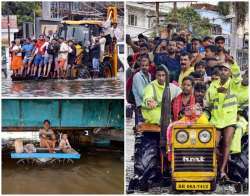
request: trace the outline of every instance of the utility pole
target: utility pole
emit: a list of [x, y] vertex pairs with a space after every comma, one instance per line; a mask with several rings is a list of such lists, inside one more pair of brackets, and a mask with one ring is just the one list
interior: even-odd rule
[[33, 12], [33, 19], [34, 17], [33, 22], [33, 38], [32, 39], [36, 37], [36, 18], [35, 9]]
[[157, 36], [160, 36], [160, 32], [159, 21], [159, 2], [156, 2], [156, 32]]
[[176, 14], [177, 6], [177, 2], [175, 2], [177, 1], [173, 2], [173, 10], [174, 20], [176, 20]]
[[231, 14], [235, 16], [231, 19], [231, 29], [230, 46], [230, 52], [231, 56], [233, 56], [236, 60], [236, 56], [237, 50], [236, 51], [237, 45], [237, 29], [238, 31], [237, 24], [237, 18], [235, 13], [236, 11], [236, 7], [234, 2], [231, 2]]
[[8, 35], [8, 44], [10, 48], [10, 22], [9, 13], [7, 16], [7, 21]]
[[72, 8], [73, 6], [74, 5], [70, 4], [74, 2], [69, 2], [69, 19], [73, 20], [72, 12]]

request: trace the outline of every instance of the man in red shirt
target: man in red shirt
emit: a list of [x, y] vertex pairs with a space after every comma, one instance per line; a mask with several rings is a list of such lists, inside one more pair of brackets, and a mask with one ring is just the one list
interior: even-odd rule
[[41, 71], [43, 64], [44, 59], [42, 58], [44, 58], [43, 55], [44, 57], [45, 48], [42, 47], [45, 42], [44, 36], [42, 35], [40, 35], [39, 38], [36, 43], [35, 48], [35, 52], [34, 67], [34, 71], [32, 76], [35, 76], [38, 68], [39, 68], [39, 69], [37, 77], [39, 78], [40, 76]]

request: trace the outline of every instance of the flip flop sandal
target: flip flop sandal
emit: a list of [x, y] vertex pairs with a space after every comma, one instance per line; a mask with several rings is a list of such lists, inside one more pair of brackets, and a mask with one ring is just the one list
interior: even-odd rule
[[230, 180], [226, 173], [221, 173], [220, 175], [220, 179], [219, 180], [224, 183], [230, 181]]

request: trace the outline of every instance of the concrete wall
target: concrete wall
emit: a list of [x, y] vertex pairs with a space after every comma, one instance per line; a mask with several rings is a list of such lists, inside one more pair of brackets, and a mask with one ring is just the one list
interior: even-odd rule
[[[1, 40], [2, 38], [2, 44], [7, 46], [8, 44], [8, 30], [6, 29], [2, 29], [1, 32], [2, 32], [1, 37], [2, 35]], [[11, 29], [10, 32], [10, 41], [13, 41], [14, 39], [14, 33], [18, 32], [18, 29]]]

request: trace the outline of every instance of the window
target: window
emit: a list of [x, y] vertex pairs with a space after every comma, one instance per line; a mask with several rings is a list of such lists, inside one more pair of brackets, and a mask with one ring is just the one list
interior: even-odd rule
[[78, 42], [81, 42], [83, 46], [86, 46], [87, 41], [89, 41], [89, 27], [82, 26], [78, 26], [70, 25], [72, 26], [68, 26], [67, 29], [62, 29], [61, 33], [60, 31], [60, 36], [63, 37], [65, 36], [65, 32], [67, 33], [66, 36], [66, 40], [74, 40]]
[[137, 16], [133, 15], [128, 15], [128, 24], [133, 26], [137, 26]]
[[119, 46], [118, 52], [119, 50], [119, 54], [124, 54], [124, 44], [117, 44], [118, 48]]

